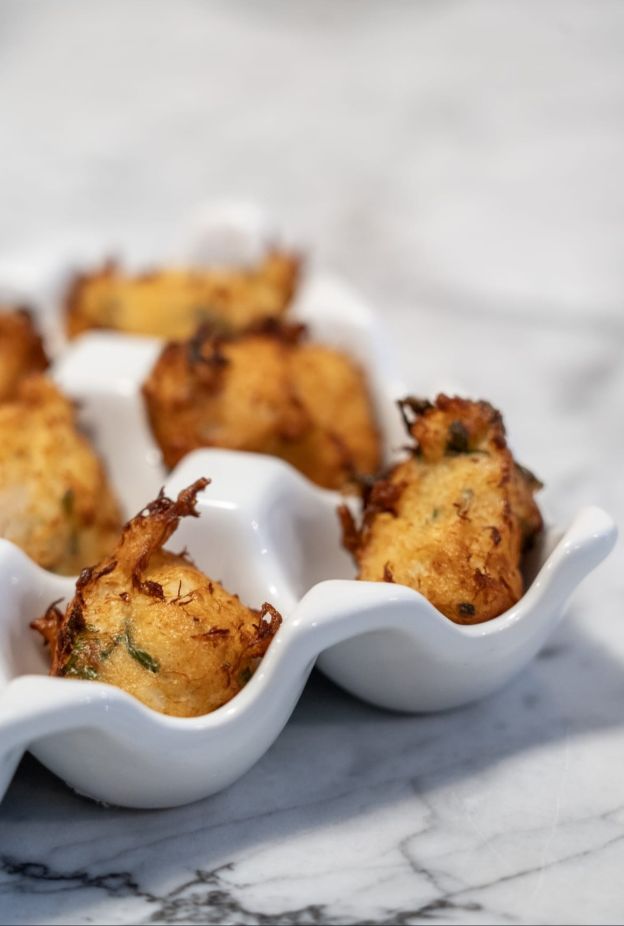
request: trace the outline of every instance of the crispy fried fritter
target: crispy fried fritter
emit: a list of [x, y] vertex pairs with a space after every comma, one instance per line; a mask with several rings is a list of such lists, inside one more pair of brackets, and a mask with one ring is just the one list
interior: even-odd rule
[[31, 313], [26, 308], [16, 308], [0, 307], [0, 402], [14, 397], [19, 383], [27, 374], [44, 371], [49, 364], [40, 335], [36, 329]]
[[67, 333], [72, 337], [92, 328], [114, 329], [128, 333], [150, 335], [165, 338], [186, 338], [191, 336], [201, 324], [208, 323], [216, 330], [237, 331], [264, 317], [279, 317], [287, 310], [295, 290], [299, 272], [299, 260], [292, 255], [275, 251], [269, 253], [259, 266], [251, 270], [214, 269], [204, 270], [169, 269], [133, 276], [124, 274], [111, 262], [98, 271], [78, 276], [73, 282], [66, 297]]
[[168, 466], [174, 466], [189, 450], [210, 446], [271, 454], [288, 461], [317, 484], [329, 488], [341, 488], [354, 474], [375, 472], [380, 462], [380, 440], [364, 374], [357, 365], [341, 352], [316, 344], [303, 342], [304, 327], [274, 323], [267, 323], [240, 335], [225, 338], [203, 330], [188, 342], [171, 342], [165, 347], [143, 388], [152, 429]]
[[542, 526], [541, 515], [532, 495], [541, 485], [529, 472], [516, 464], [506, 442], [502, 417], [490, 404], [439, 395], [434, 405], [409, 398], [401, 403], [408, 430], [415, 442], [411, 457], [393, 467], [387, 475], [374, 484], [365, 503], [362, 526], [358, 529], [346, 508], [341, 508], [345, 545], [352, 551], [362, 580], [389, 581], [407, 585], [424, 594], [444, 615], [459, 623], [477, 623], [491, 619], [511, 607], [522, 595], [521, 553]]
[[95, 568], [85, 570], [78, 579], [75, 595], [63, 614], [53, 605], [33, 626], [43, 634], [51, 649], [51, 674], [68, 678], [95, 679], [121, 687], [155, 710], [175, 716], [196, 716], [210, 712], [230, 700], [251, 677], [279, 627], [282, 617], [267, 603], [258, 611], [250, 610], [218, 583], [207, 578], [185, 555], [176, 555], [161, 548], [175, 530], [181, 517], [194, 516], [196, 495], [208, 484], [208, 479], [201, 479], [180, 493], [176, 502], [161, 495], [126, 525], [116, 550]]
[[73, 406], [43, 374], [34, 374], [22, 381], [13, 400], [0, 404], [0, 536], [14, 542], [43, 567], [64, 574], [76, 574], [86, 565], [96, 562], [112, 548], [122, 524], [118, 505], [100, 460], [89, 442], [77, 429]]

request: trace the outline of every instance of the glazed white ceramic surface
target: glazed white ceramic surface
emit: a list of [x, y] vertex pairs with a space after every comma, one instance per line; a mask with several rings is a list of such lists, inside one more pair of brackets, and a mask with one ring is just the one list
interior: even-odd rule
[[[415, 591], [395, 584], [354, 582], [354, 567], [341, 545], [336, 509], [340, 496], [314, 486], [288, 465], [269, 456], [205, 449], [187, 456], [168, 479], [147, 423], [139, 388], [159, 351], [159, 340], [101, 332], [86, 334], [68, 347], [52, 373], [66, 393], [79, 401], [82, 420], [102, 454], [129, 516], [142, 508], [165, 483], [170, 496], [202, 475], [213, 480], [198, 502], [201, 518], [183, 520], [171, 547], [186, 547], [199, 566], [255, 608], [268, 600], [280, 610], [285, 620], [254, 677], [240, 694], [213, 714], [193, 719], [170, 718], [152, 711], [122, 691], [103, 684], [46, 677], [46, 651], [28, 624], [54, 600], [70, 598], [74, 582], [45, 573], [9, 542], [0, 541], [0, 582], [6, 591], [0, 623], [0, 794], [4, 791], [23, 752], [28, 749], [79, 792], [105, 802], [137, 807], [166, 807], [198, 799], [231, 784], [264, 754], [291, 714], [315, 660], [338, 685], [379, 706], [409, 712], [435, 711], [465, 704], [498, 689], [533, 657], [557, 622], [567, 600], [583, 577], [608, 554], [616, 537], [612, 520], [596, 507], [580, 511], [567, 531], [549, 530], [535, 556], [527, 592], [513, 609], [486, 624], [469, 627], [453, 624]], [[389, 459], [406, 439], [394, 401], [407, 391], [396, 375], [381, 323], [350, 288], [335, 278], [309, 271], [294, 306], [295, 316], [309, 324], [312, 336], [346, 350], [366, 367]], [[453, 383], [416, 384], [427, 395]], [[241, 229], [238, 253], [251, 248]], [[229, 234], [228, 253], [236, 250], [236, 235]], [[211, 248], [196, 246], [203, 256]]]
[[0, 632], [0, 788], [5, 789], [24, 750], [28, 748], [46, 765], [79, 792], [105, 802], [137, 807], [171, 806], [191, 801], [226, 787], [249, 769], [270, 746], [291, 714], [316, 658], [335, 681], [374, 704], [405, 711], [431, 711], [465, 703], [495, 690], [526, 664], [553, 628], [575, 586], [608, 552], [614, 540], [613, 522], [597, 508], [583, 510], [543, 564], [518, 606], [489, 623], [468, 628], [451, 623], [415, 591], [393, 584], [356, 582], [346, 577], [353, 571], [340, 545], [334, 494], [316, 489], [286, 463], [265, 456], [203, 449], [183, 459], [165, 486], [172, 495], [204, 473], [214, 480], [198, 499], [199, 519], [185, 519], [170, 543], [173, 549], [186, 546], [198, 565], [254, 606], [270, 600], [283, 614], [284, 622], [253, 678], [239, 695], [214, 713], [194, 719], [168, 717], [152, 711], [121, 690], [99, 683], [46, 677], [46, 651], [28, 623], [53, 600], [71, 597], [74, 581], [46, 573], [9, 542], [0, 541], [0, 580], [5, 591]]

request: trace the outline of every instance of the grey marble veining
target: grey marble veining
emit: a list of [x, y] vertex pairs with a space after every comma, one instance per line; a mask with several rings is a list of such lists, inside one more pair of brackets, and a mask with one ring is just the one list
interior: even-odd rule
[[[624, 237], [624, 7], [616, 2], [586, 3], [521, 3], [311, 2], [73, 2], [4, 1], [0, 6], [0, 204], [0, 284], [35, 292], [68, 260], [93, 258], [116, 244], [139, 258], [165, 250], [175, 241], [182, 215], [199, 201], [253, 198], [311, 245], [314, 257], [346, 272], [384, 313], [405, 374], [416, 390], [459, 389], [490, 398], [504, 410], [513, 447], [545, 480], [544, 509], [563, 522], [583, 503], [600, 503], [623, 522], [624, 288], [621, 254]], [[621, 542], [609, 561], [581, 587], [566, 621], [535, 663], [501, 694], [464, 710], [431, 717], [400, 717], [367, 707], [314, 674], [291, 721], [268, 755], [234, 788], [198, 804], [170, 811], [134, 812], [98, 806], [76, 796], [31, 759], [25, 759], [0, 810], [0, 923], [243, 923], [248, 924], [583, 923], [624, 921], [624, 807], [624, 577]]]
[[[581, 630], [578, 609], [570, 622], [529, 670], [500, 696], [462, 711], [426, 718], [396, 717], [361, 704], [315, 676], [286, 730], [273, 749], [245, 779], [222, 795], [176, 811], [142, 813], [100, 808], [75, 796], [31, 761], [26, 762], [2, 808], [2, 872], [0, 906], [24, 922], [189, 922], [280, 923], [421, 922], [434, 915], [448, 922], [555, 921], [566, 911], [570, 920], [591, 922], [600, 910], [617, 920], [624, 806], [620, 780], [622, 677], [619, 661]], [[600, 892], [573, 891], [574, 878], [600, 885]]]

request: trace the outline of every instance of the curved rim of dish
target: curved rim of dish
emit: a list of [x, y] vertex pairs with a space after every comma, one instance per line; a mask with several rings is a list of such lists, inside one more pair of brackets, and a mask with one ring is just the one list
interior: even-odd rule
[[[487, 622], [470, 625], [456, 624], [440, 612], [420, 593], [406, 586], [386, 583], [366, 583], [351, 579], [330, 579], [316, 584], [301, 598], [276, 635], [252, 679], [235, 697], [211, 713], [193, 717], [175, 717], [157, 712], [123, 690], [101, 682], [72, 680], [34, 674], [25, 674], [12, 678], [0, 694], [0, 709], [10, 692], [19, 686], [28, 701], [36, 700], [38, 711], [32, 710], [30, 716], [49, 713], [58, 703], [88, 706], [105, 705], [100, 722], [116, 709], [159, 732], [204, 731], [218, 728], [244, 712], [273, 685], [275, 675], [284, 669], [292, 645], [306, 626], [312, 633], [321, 633], [320, 623], [330, 622], [337, 614], [318, 608], [318, 621], [303, 621], [299, 613], [319, 599], [329, 590], [338, 591], [336, 583], [347, 589], [346, 604], [354, 611], [354, 600], [358, 600], [360, 609], [400, 604], [421, 615], [418, 627], [411, 627], [409, 618], [400, 628], [416, 635], [434, 630], [447, 640], [462, 641], [463, 645], [488, 638], [500, 637], [533, 617], [547, 619], [546, 600], [552, 588], [559, 583], [561, 598], [568, 598], [587, 573], [610, 552], [616, 537], [615, 525], [606, 513], [595, 507], [581, 511], [544, 561], [532, 582], [518, 602], [507, 611]], [[373, 373], [385, 382], [385, 398], [393, 398], [407, 391], [397, 378], [386, 343], [386, 334], [379, 317], [349, 284], [328, 274], [319, 274], [306, 296], [308, 301], [323, 300], [328, 292], [337, 294], [345, 319], [366, 330], [374, 368]], [[257, 216], [239, 215], [227, 218], [241, 236], [241, 246], [249, 248], [252, 237], [266, 235]], [[53, 579], [63, 582], [31, 562], [17, 547], [2, 541], [20, 554], [23, 574], [51, 585]], [[579, 565], [578, 575], [569, 574], [565, 567], [575, 553], [585, 554], [586, 562]], [[215, 220], [215, 212], [203, 217], [197, 231], [198, 241]], [[338, 497], [327, 490], [319, 490], [284, 463], [304, 483], [306, 489], [333, 498]], [[85, 341], [89, 337], [122, 338], [128, 343], [128, 337], [114, 332], [84, 334]], [[326, 647], [308, 646], [307, 661], [313, 661]], [[60, 369], [66, 372], [66, 363], [73, 348], [71, 346], [60, 359]], [[89, 388], [96, 388], [88, 376], [81, 383]], [[0, 545], [0, 573], [5, 553]], [[356, 630], [349, 635], [355, 637], [369, 630]], [[125, 396], [130, 386], [121, 390]], [[304, 671], [306, 660], [301, 656]]]
[[[613, 520], [600, 508], [590, 507], [581, 510], [544, 562], [528, 590], [514, 606], [502, 614], [481, 624], [461, 625], [452, 621], [435, 608], [422, 594], [406, 586], [381, 582], [362, 582], [352, 579], [329, 579], [316, 584], [305, 594], [279, 630], [254, 675], [243, 689], [229, 701], [212, 712], [194, 717], [178, 717], [160, 713], [121, 689], [103, 682], [57, 678], [32, 673], [16, 676], [9, 681], [0, 696], [0, 708], [16, 688], [20, 689], [21, 702], [30, 701], [28, 716], [45, 715], [61, 707], [105, 707], [94, 726], [105, 727], [118, 719], [119, 711], [154, 730], [176, 733], [215, 730], [244, 714], [272, 689], [276, 676], [287, 669], [287, 663], [298, 638], [322, 634], [323, 624], [330, 626], [336, 615], [319, 612], [317, 620], [298, 612], [307, 609], [314, 611], [314, 599], [338, 591], [337, 586], [348, 592], [348, 606], [341, 609], [344, 614], [354, 613], [353, 622], [367, 607], [379, 610], [380, 606], [399, 603], [419, 612], [419, 627], [411, 626], [411, 617], [388, 623], [388, 629], [411, 633], [415, 637], [428, 633], [422, 622], [425, 617], [438, 633], [441, 629], [447, 639], [473, 641], [501, 635], [520, 623], [538, 617], [544, 599], [556, 583], [565, 585], [560, 591], [562, 600], [566, 600], [585, 576], [607, 556], [615, 543], [617, 531]], [[0, 571], [7, 553], [18, 553], [24, 570], [35, 581], [50, 582], [51, 575], [28, 559], [20, 550], [7, 540], [0, 545]], [[566, 563], [575, 553], [593, 560], [576, 576], [564, 576]], [[328, 646], [313, 646], [311, 641], [301, 658], [299, 668], [305, 671]], [[383, 621], [376, 626], [353, 630], [342, 638], [350, 639], [383, 627]], [[52, 577], [61, 583], [74, 581]]]

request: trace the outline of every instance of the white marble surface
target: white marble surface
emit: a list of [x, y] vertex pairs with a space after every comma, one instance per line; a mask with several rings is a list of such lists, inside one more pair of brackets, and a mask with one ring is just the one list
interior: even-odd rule
[[[310, 2], [61, 2], [3, 1], [0, 5], [0, 203], [0, 283], [34, 292], [67, 259], [94, 256], [117, 243], [140, 259], [175, 242], [181, 216], [202, 199], [254, 198], [311, 244], [315, 256], [349, 274], [385, 314], [409, 379], [422, 390], [450, 381], [492, 399], [504, 409], [515, 449], [545, 479], [544, 508], [563, 520], [584, 502], [597, 502], [621, 519], [624, 389], [624, 104], [624, 5], [617, 3], [522, 3]], [[188, 808], [150, 814], [102, 808], [76, 797], [32, 760], [24, 761], [0, 810], [0, 920], [5, 923], [540, 923], [624, 922], [624, 652], [622, 544], [582, 589], [558, 635], [527, 672], [498, 697], [459, 712], [424, 718], [399, 717], [369, 708], [314, 676], [290, 724], [260, 764], [228, 792]]]

